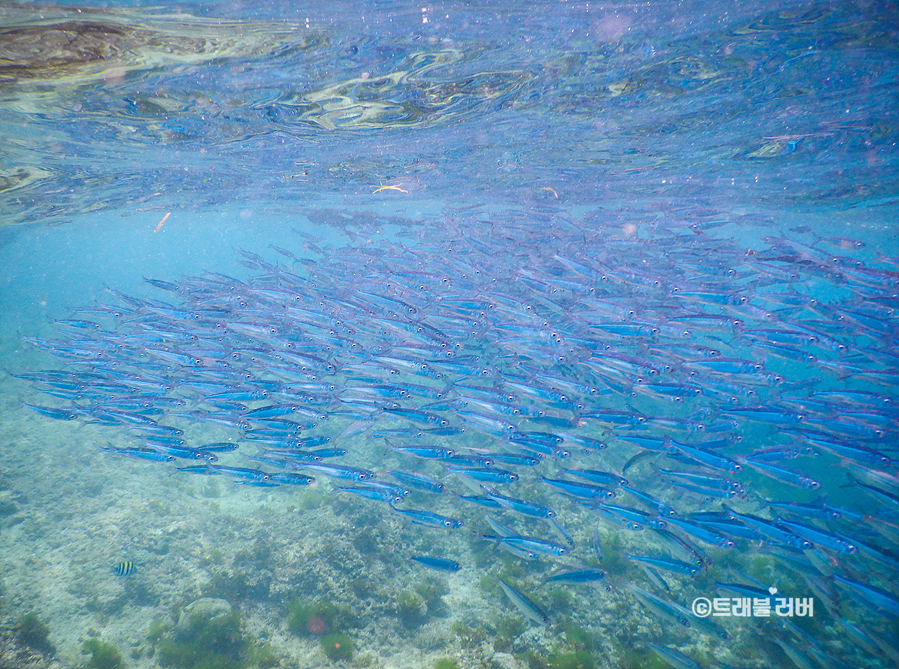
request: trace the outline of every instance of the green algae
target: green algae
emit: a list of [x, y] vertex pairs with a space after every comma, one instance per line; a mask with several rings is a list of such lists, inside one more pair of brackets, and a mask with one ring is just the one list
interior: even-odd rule
[[347, 660], [351, 658], [355, 649], [355, 645], [352, 639], [347, 635], [343, 633], [334, 633], [323, 636], [321, 640], [321, 646], [323, 651], [328, 658], [333, 661], [340, 660]]
[[31, 648], [43, 652], [53, 652], [54, 648], [49, 641], [50, 628], [39, 617], [36, 612], [30, 612], [22, 617], [16, 625], [15, 629], [16, 635], [21, 642]]
[[181, 615], [189, 617], [169, 633], [165, 634], [165, 627], [155, 621], [151, 626], [150, 635], [164, 634], [156, 642], [157, 660], [161, 666], [179, 669], [242, 669], [249, 666], [258, 666], [252, 662], [251, 657], [254, 651], [254, 643], [252, 637], [242, 633], [240, 611], [235, 608], [226, 613], [212, 616], [194, 615], [186, 611]]
[[350, 626], [352, 621], [346, 611], [329, 600], [321, 599], [308, 603], [296, 598], [288, 607], [287, 626], [290, 631], [299, 635], [318, 635], [330, 632], [343, 630]]
[[84, 651], [91, 654], [91, 658], [86, 665], [86, 669], [122, 669], [124, 665], [123, 657], [116, 647], [111, 644], [92, 638], [84, 642], [83, 647]]
[[452, 658], [446, 657], [438, 659], [434, 663], [434, 669], [459, 669], [458, 661]]
[[581, 650], [571, 652], [557, 653], [551, 654], [548, 661], [547, 666], [553, 669], [595, 669], [596, 665], [594, 660], [589, 652]]
[[403, 590], [397, 596], [396, 605], [397, 615], [400, 621], [407, 626], [412, 627], [422, 624], [428, 619], [428, 607], [426, 601], [419, 593], [412, 590]]

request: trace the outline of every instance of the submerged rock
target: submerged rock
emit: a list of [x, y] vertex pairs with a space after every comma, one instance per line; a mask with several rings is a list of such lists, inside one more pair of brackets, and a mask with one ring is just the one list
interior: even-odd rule
[[215, 625], [226, 622], [231, 615], [233, 608], [229, 602], [223, 599], [211, 598], [201, 598], [185, 606], [182, 611], [174, 630], [176, 636], [180, 638], [188, 638], [194, 635], [199, 629], [204, 628], [211, 624]]
[[51, 649], [42, 649], [29, 647], [24, 641], [20, 639], [19, 635], [12, 625], [0, 622], [0, 667], [11, 669], [63, 669], [63, 665], [57, 660], [53, 658]]

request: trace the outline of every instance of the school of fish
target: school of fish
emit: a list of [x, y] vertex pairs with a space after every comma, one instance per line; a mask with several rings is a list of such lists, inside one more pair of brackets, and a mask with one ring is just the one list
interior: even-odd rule
[[[45, 417], [113, 426], [131, 436], [102, 452], [176, 469], [179, 476], [226, 476], [242, 487], [273, 488], [331, 479], [335, 494], [357, 495], [377, 510], [407, 518], [414, 531], [472, 530], [483, 541], [526, 561], [555, 560], [560, 567], [543, 581], [572, 588], [589, 583], [615, 591], [668, 629], [725, 640], [737, 633], [734, 618], [696, 615], [690, 601], [701, 595], [774, 610], [780, 597], [813, 598], [814, 614], [830, 621], [827, 633], [773, 613], [761, 643], [771, 661], [803, 667], [838, 667], [865, 657], [876, 666], [899, 665], [899, 643], [890, 635], [899, 617], [899, 441], [899, 277], [894, 260], [866, 264], [857, 258], [862, 241], [763, 236], [759, 249], [747, 249], [711, 224], [688, 227], [657, 223], [636, 231], [589, 218], [574, 222], [556, 218], [533, 223], [517, 219], [409, 233], [403, 240], [329, 248], [302, 231], [291, 248], [275, 247], [278, 263], [248, 250], [236, 252], [252, 277], [243, 280], [213, 272], [180, 280], [148, 279], [158, 298], [137, 297], [111, 289], [108, 302], [73, 309], [71, 318], [57, 320], [58, 338], [28, 340], [59, 362], [22, 375], [46, 398], [25, 405]], [[495, 581], [515, 609], [536, 624], [553, 624], [534, 583]], [[603, 538], [611, 533], [646, 537], [645, 548], [623, 556], [627, 576], [603, 564]], [[772, 557], [791, 588], [783, 593], [741, 570], [745, 555]], [[185, 443], [183, 426], [207, 421], [232, 430], [232, 439], [209, 444]], [[666, 636], [647, 640], [646, 647], [675, 668], [701, 666]], [[363, 466], [348, 443], [376, 441], [388, 450], [377, 466]], [[700, 593], [690, 585], [713, 562], [733, 576]], [[411, 558], [427, 568], [458, 572], [457, 555], [422, 555]]]

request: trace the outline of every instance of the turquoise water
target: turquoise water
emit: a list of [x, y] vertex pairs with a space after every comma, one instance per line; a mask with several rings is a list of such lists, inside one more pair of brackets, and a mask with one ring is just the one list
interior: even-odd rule
[[[0, 219], [0, 357], [2, 361], [0, 488], [0, 617], [11, 627], [33, 612], [49, 626], [52, 651], [64, 667], [100, 666], [83, 644], [94, 638], [117, 647], [125, 667], [431, 667], [444, 658], [460, 667], [643, 667], [894, 666], [899, 608], [896, 349], [899, 272], [896, 232], [895, 12], [889, 4], [739, 5], [543, 3], [534, 5], [344, 3], [322, 5], [202, 4], [175, 9], [6, 6], [2, 11]], [[689, 609], [696, 598], [762, 597], [775, 586], [782, 597], [814, 600], [812, 616], [697, 616]], [[314, 468], [324, 464], [355, 468], [356, 477], [396, 483], [389, 470], [428, 475], [448, 489], [439, 495], [415, 489], [388, 504], [369, 485]], [[494, 463], [419, 458], [392, 447], [437, 446]], [[411, 523], [409, 509], [463, 522], [455, 529]], [[237, 446], [159, 462], [172, 447]], [[458, 562], [457, 571], [433, 570], [409, 558], [420, 555]], [[595, 469], [629, 479], [623, 486], [576, 476]], [[284, 449], [317, 451], [322, 460], [285, 460]], [[216, 473], [207, 466], [243, 467], [264, 473]], [[667, 562], [646, 572], [632, 555]], [[566, 494], [558, 481], [597, 486]], [[313, 477], [310, 485], [290, 485], [285, 474]], [[306, 436], [329, 441], [302, 449]], [[591, 582], [571, 583], [587, 567]]]

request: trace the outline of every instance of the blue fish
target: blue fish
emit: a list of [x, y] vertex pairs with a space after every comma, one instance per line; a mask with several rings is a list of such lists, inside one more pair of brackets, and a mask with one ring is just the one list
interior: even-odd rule
[[541, 477], [541, 481], [559, 489], [568, 494], [583, 499], [611, 499], [616, 496], [615, 492], [609, 489], [594, 485], [573, 481], [558, 479], [553, 479], [546, 477]]
[[391, 509], [395, 512], [405, 516], [410, 519], [413, 524], [426, 526], [430, 527], [456, 529], [463, 526], [463, 521], [461, 520], [441, 515], [433, 512], [423, 510], [403, 509], [397, 509], [391, 505]]
[[446, 486], [435, 479], [424, 474], [412, 472], [405, 472], [394, 470], [388, 470], [388, 474], [402, 483], [413, 488], [434, 493], [442, 493], [446, 491]]
[[389, 490], [359, 486], [355, 487], [339, 487], [338, 489], [343, 492], [347, 492], [369, 499], [386, 502], [390, 504], [402, 503], [404, 499], [402, 495], [398, 495]]
[[628, 559], [645, 563], [655, 568], [669, 571], [693, 577], [700, 571], [696, 565], [671, 559], [642, 555], [627, 555]]
[[561, 571], [549, 576], [544, 579], [543, 583], [563, 583], [570, 584], [593, 583], [605, 579], [606, 573], [604, 570], [596, 568], [575, 568]]
[[420, 555], [418, 556], [409, 556], [410, 559], [430, 568], [440, 571], [455, 572], [460, 570], [461, 566], [458, 562], [445, 558], [434, 556]]
[[368, 481], [372, 479], [376, 476], [375, 472], [367, 469], [346, 465], [318, 463], [296, 462], [292, 466], [298, 469], [305, 469], [320, 473], [333, 478], [344, 479], [358, 481]]
[[544, 610], [518, 590], [502, 579], [496, 579], [506, 595], [513, 604], [525, 617], [539, 625], [547, 625], [550, 621], [549, 616]]
[[511, 483], [518, 480], [518, 475], [512, 472], [496, 468], [484, 467], [473, 467], [447, 466], [447, 471], [464, 476], [472, 478], [478, 481], [493, 483]]

